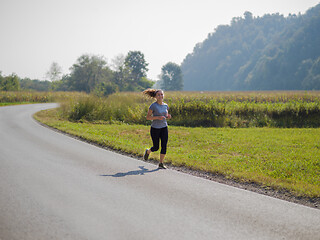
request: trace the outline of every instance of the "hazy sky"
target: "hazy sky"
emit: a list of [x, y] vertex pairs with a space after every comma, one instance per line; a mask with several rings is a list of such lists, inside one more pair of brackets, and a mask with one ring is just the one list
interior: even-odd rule
[[201, 42], [220, 24], [230, 24], [232, 18], [242, 16], [245, 11], [250, 11], [255, 16], [262, 16], [267, 13], [279, 13], [286, 16], [290, 13], [304, 13], [308, 9], [318, 4], [320, 0], [166, 0], [0, 0], [0, 70], [4, 76], [15, 72], [19, 77], [26, 77], [43, 80], [53, 61], [57, 62], [62, 68], [64, 73], [69, 73], [69, 69], [82, 54], [92, 54], [104, 56], [110, 64], [115, 56], [137, 50], [141, 51], [149, 65], [148, 77], [156, 81], [163, 65], [170, 61], [180, 64], [188, 53], [191, 53], [196, 43]]

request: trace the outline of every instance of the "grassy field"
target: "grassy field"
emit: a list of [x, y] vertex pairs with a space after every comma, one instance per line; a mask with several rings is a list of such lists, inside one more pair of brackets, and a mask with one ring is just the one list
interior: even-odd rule
[[[253, 182], [276, 189], [284, 189], [290, 191], [294, 196], [320, 197], [320, 128], [314, 128], [204, 128], [200, 127], [190, 128], [186, 127], [170, 126], [168, 151], [166, 162], [176, 166], [182, 166], [203, 171], [222, 174], [227, 177], [245, 182]], [[151, 141], [149, 133], [149, 126], [132, 124], [116, 123], [111, 124], [95, 122], [71, 122], [61, 118], [57, 110], [37, 112], [36, 118], [45, 124], [96, 143], [139, 156], [143, 155], [144, 149], [151, 146]], [[158, 154], [152, 153], [151, 158], [158, 159]]]

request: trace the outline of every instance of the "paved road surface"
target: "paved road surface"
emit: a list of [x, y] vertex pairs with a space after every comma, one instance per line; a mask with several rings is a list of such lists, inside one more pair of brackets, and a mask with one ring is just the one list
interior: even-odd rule
[[135, 239], [139, 240], [172, 239], [228, 239], [244, 240], [255, 239], [306, 239], [320, 240], [320, 210], [306, 207], [261, 195], [170, 170], [160, 170], [154, 165], [101, 149], [66, 136], [39, 125], [31, 117], [33, 113], [45, 108], [54, 107], [54, 104], [4, 107], [0, 107], [0, 240], [79, 239]]

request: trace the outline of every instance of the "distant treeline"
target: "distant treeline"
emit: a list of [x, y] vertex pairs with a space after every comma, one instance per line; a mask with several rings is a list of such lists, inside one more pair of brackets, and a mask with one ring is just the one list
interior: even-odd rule
[[[112, 65], [108, 64], [103, 56], [85, 54], [79, 57], [76, 62], [70, 69], [70, 74], [62, 75], [61, 67], [55, 62], [52, 63], [50, 68], [46, 75], [46, 81], [40, 81], [36, 79], [32, 80], [28, 78], [21, 79], [15, 73], [8, 76], [2, 76], [0, 71], [0, 91], [10, 91], [29, 90], [38, 91], [74, 91], [90, 93], [100, 96], [106, 96], [116, 92], [129, 91], [135, 92], [150, 88], [156, 83], [147, 78], [148, 64], [145, 60], [143, 52], [137, 51], [129, 51], [127, 55], [119, 55], [112, 60]], [[161, 68], [160, 80], [157, 85], [166, 90], [182, 90], [183, 86], [183, 82], [181, 69], [179, 65], [172, 62], [169, 62]]]
[[233, 18], [230, 25], [220, 25], [202, 42], [197, 44], [192, 53], [187, 55], [181, 66], [184, 78], [184, 90], [220, 90], [320, 90], [320, 3], [318, 5], [310, 9], [304, 14], [284, 16], [277, 14], [268, 14], [261, 17], [253, 17], [251, 12], [245, 12], [243, 17]]
[[40, 81], [36, 79], [32, 80], [28, 78], [21, 79], [15, 74], [8, 76], [2, 76], [0, 71], [0, 91], [15, 91], [24, 90], [47, 91], [76, 91], [90, 93], [94, 93], [97, 95], [108, 95], [120, 91], [139, 91], [151, 87], [155, 83], [146, 78], [147, 68], [148, 64], [144, 58], [144, 54], [139, 51], [130, 51], [125, 58], [123, 55], [119, 56], [114, 60], [113, 69], [109, 66], [103, 56], [91, 55], [85, 54], [79, 57], [76, 62], [70, 69], [70, 74], [62, 75], [61, 67], [57, 63], [53, 62], [47, 74], [47, 78], [51, 81]]

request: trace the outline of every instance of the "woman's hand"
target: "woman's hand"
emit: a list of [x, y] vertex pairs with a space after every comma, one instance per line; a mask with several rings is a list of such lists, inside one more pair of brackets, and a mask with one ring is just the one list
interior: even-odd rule
[[149, 108], [146, 119], [149, 120], [153, 120], [152, 113], [153, 115], [153, 111], [150, 109]]
[[172, 118], [171, 114], [167, 114], [167, 117], [165, 118], [170, 119]]

